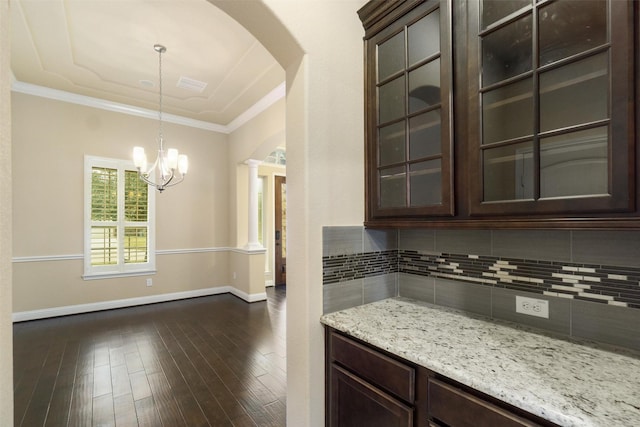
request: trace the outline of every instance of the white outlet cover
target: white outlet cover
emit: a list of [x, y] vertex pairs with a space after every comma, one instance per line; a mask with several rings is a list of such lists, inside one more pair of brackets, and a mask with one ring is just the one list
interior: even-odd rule
[[549, 301], [547, 300], [517, 296], [516, 297], [516, 312], [519, 313], [549, 319]]

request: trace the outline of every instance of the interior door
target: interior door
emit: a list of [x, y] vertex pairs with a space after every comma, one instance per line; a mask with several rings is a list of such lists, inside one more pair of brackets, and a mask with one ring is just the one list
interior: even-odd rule
[[275, 176], [275, 285], [286, 285], [286, 177], [282, 176]]

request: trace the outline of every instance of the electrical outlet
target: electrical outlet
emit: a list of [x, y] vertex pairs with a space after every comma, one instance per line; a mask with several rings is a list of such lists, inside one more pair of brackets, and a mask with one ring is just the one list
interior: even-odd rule
[[146, 285], [147, 287], [151, 287], [153, 285], [152, 278], [147, 278], [146, 281]]
[[533, 316], [545, 318], [549, 319], [549, 302], [546, 300], [516, 296], [516, 312], [519, 313]]
[[233, 279], [236, 280], [237, 278], [236, 272], [233, 272]]

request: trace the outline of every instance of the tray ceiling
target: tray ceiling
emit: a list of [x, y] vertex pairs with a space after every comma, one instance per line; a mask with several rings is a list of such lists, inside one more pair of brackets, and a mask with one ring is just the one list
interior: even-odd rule
[[158, 109], [158, 54], [152, 47], [157, 43], [165, 45], [168, 51], [162, 56], [163, 79], [163, 112], [222, 125], [228, 124], [281, 84], [285, 78], [284, 71], [266, 49], [245, 29], [230, 17], [205, 0], [15, 0], [11, 2], [12, 36], [11, 68], [16, 81], [152, 110]]

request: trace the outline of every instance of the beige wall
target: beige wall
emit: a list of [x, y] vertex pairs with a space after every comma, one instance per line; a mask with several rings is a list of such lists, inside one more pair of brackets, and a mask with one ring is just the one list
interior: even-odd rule
[[364, 211], [363, 130], [363, 87], [362, 28], [356, 13], [365, 1], [303, 1], [269, 0], [250, 2], [228, 2], [221, 0], [210, 0], [228, 13], [255, 35], [285, 68], [287, 76], [286, 120], [289, 253], [288, 257], [287, 318], [287, 424], [293, 426], [324, 426], [324, 379], [323, 334], [319, 319], [322, 313], [322, 225], [361, 225]]
[[281, 99], [251, 120], [237, 129], [229, 135], [230, 147], [230, 160], [241, 163], [249, 159], [263, 160], [269, 154], [278, 146], [284, 144], [284, 139], [286, 107], [285, 99]]
[[250, 159], [261, 161], [277, 147], [285, 144], [285, 99], [275, 103], [269, 108], [233, 132], [229, 136], [229, 158], [231, 198], [229, 205], [229, 227], [231, 231], [231, 243], [237, 247], [242, 247], [247, 243], [248, 237], [248, 166], [244, 163]]
[[[260, 165], [258, 169], [258, 175], [265, 178], [264, 197], [264, 204], [265, 216], [264, 220], [265, 234], [265, 240], [264, 245], [266, 250], [265, 257], [265, 267], [263, 270], [263, 284], [274, 280], [273, 274], [275, 261], [274, 256], [274, 211], [275, 207], [274, 200], [274, 176], [278, 175], [282, 176], [286, 176], [286, 168], [266, 165]], [[236, 172], [234, 175], [236, 187], [236, 191], [232, 192], [232, 199], [235, 194], [235, 215], [231, 215], [231, 223], [236, 223], [236, 238], [237, 246], [241, 248], [248, 242], [248, 187], [249, 183], [248, 174], [248, 165], [236, 165]]]
[[[245, 163], [249, 159], [261, 161], [277, 147], [285, 145], [285, 100], [281, 99], [229, 135], [229, 176], [230, 186], [229, 213], [229, 224], [231, 245], [242, 249], [248, 242], [249, 168]], [[232, 280], [232, 286], [236, 286], [244, 292], [254, 295], [265, 292], [264, 288], [266, 281], [273, 279], [271, 274], [266, 274], [266, 268], [265, 259], [273, 259], [273, 247], [266, 246], [267, 252], [258, 256], [262, 261], [262, 267], [255, 254], [241, 251], [231, 254], [232, 264], [231, 273], [236, 272], [236, 278]], [[267, 206], [268, 212], [272, 215], [273, 204]], [[248, 269], [246, 279], [244, 273], [240, 272], [244, 269]], [[267, 233], [274, 232], [272, 227]], [[242, 287], [246, 285], [247, 291]]]
[[231, 277], [231, 285], [233, 289], [231, 292], [247, 301], [252, 302], [266, 299], [264, 280], [264, 275], [265, 255], [264, 251], [253, 251], [235, 250], [230, 252], [230, 262], [229, 266]]
[[10, 93], [10, 66], [9, 5], [7, 0], [0, 0], [0, 170], [2, 174], [0, 181], [0, 426], [12, 426], [13, 414], [13, 382], [12, 311], [12, 279], [11, 256], [12, 249], [11, 226], [12, 209], [11, 204], [11, 116]]
[[[13, 172], [14, 186], [13, 257], [19, 261], [29, 257], [44, 257], [42, 261], [14, 263], [13, 312], [20, 312], [188, 291], [229, 285], [228, 252], [220, 249], [229, 247], [227, 202], [228, 198], [227, 135], [168, 123], [162, 125], [167, 146], [177, 148], [190, 156], [190, 172], [183, 183], [156, 196], [157, 273], [149, 276], [84, 281], [82, 260], [76, 258], [83, 253], [83, 175], [84, 155], [130, 159], [133, 145], [143, 145], [149, 154], [156, 151], [157, 121], [13, 92], [12, 97], [13, 123]], [[70, 259], [51, 261], [47, 257], [62, 256]], [[146, 277], [153, 278], [153, 287], [146, 287]], [[162, 251], [178, 251], [163, 255]]]
[[[81, 276], [83, 269], [83, 260], [24, 262], [14, 263], [13, 270], [14, 287], [13, 292], [13, 313], [22, 313], [42, 310], [44, 316], [55, 312], [50, 309], [109, 302], [138, 298], [150, 298], [163, 294], [186, 293], [216, 287], [226, 286], [230, 284], [228, 277], [229, 251], [221, 252], [157, 255], [157, 274], [140, 276], [93, 280], [83, 280]], [[146, 278], [151, 278], [153, 283], [152, 287], [146, 287]]]
[[235, 195], [230, 199], [229, 208], [231, 212], [230, 217], [230, 228], [233, 232], [230, 241], [235, 242], [234, 246], [241, 248], [245, 246], [248, 242], [248, 217], [249, 197], [248, 193], [249, 179], [249, 166], [244, 164], [230, 163], [230, 167], [234, 172], [230, 177], [234, 191], [231, 193]]

